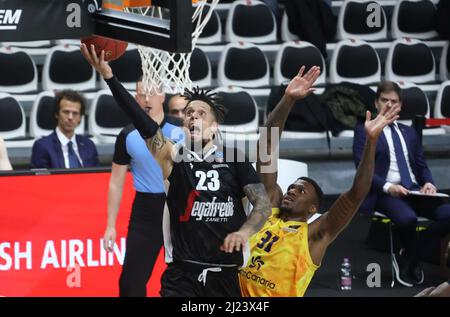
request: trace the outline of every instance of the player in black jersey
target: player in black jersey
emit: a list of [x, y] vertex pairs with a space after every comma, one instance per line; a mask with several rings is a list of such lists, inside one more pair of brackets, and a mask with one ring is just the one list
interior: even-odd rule
[[[243, 157], [236, 151], [219, 150], [213, 141], [224, 116], [223, 108], [219, 106], [213, 96], [200, 90], [195, 90], [187, 95], [188, 103], [185, 109], [184, 127], [186, 128], [188, 146], [176, 146], [164, 138], [157, 124], [143, 112], [134, 99], [114, 76], [108, 64], [104, 62], [104, 51], [97, 57], [93, 45], [89, 50], [83, 43], [80, 50], [90, 64], [100, 73], [109, 86], [117, 102], [128, 114], [162, 169], [164, 177], [169, 179], [170, 185], [167, 199], [170, 215], [170, 237], [173, 260], [163, 275], [161, 296], [240, 296], [237, 270], [243, 263], [242, 249], [249, 237], [260, 229], [271, 212], [267, 194], [254, 169], [248, 161], [236, 162], [236, 157]], [[253, 205], [253, 209], [247, 219], [240, 199], [246, 196]], [[314, 81], [305, 80], [304, 86], [299, 88], [308, 90]]]
[[[119, 280], [119, 297], [145, 297], [147, 293], [147, 285], [163, 243], [162, 219], [166, 199], [166, 195], [161, 170], [158, 164], [149, 152], [145, 142], [132, 124], [121, 130], [116, 140], [108, 194], [108, 219], [104, 237], [104, 246], [107, 251], [112, 252], [116, 236], [116, 221], [120, 207], [123, 189], [129, 167], [133, 177], [133, 186], [136, 192], [129, 221], [126, 242], [126, 251]], [[180, 128], [181, 120], [165, 115], [163, 111], [164, 94], [156, 95], [147, 95], [144, 90], [142, 78], [137, 80], [135, 99], [147, 115], [159, 124], [164, 136], [176, 142], [182, 141], [184, 134]]]

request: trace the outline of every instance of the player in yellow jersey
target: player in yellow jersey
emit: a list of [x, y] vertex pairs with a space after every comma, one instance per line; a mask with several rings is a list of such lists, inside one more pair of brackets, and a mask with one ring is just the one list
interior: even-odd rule
[[[250, 256], [245, 266], [241, 268], [239, 274], [242, 296], [303, 296], [315, 272], [320, 265], [327, 248], [352, 219], [361, 203], [370, 189], [374, 166], [374, 157], [378, 138], [384, 127], [398, 118], [399, 107], [389, 109], [385, 107], [372, 121], [370, 112], [366, 113], [365, 129], [367, 136], [364, 152], [351, 188], [340, 196], [327, 212], [309, 225], [307, 219], [319, 211], [323, 194], [318, 184], [310, 178], [301, 177], [288, 187], [287, 193], [283, 194], [277, 182], [277, 172], [265, 173], [261, 170], [265, 165], [276, 164], [276, 153], [270, 153], [270, 162], [263, 162], [258, 157], [257, 170], [271, 201], [272, 213], [261, 230], [250, 238]], [[291, 80], [281, 100], [268, 118], [266, 125], [267, 129], [261, 133], [260, 142], [268, 142], [266, 149], [270, 152], [272, 142], [270, 128], [279, 127], [279, 139], [289, 113], [296, 100], [304, 98], [314, 90], [312, 86], [320, 73], [320, 68], [314, 66], [303, 76], [305, 68], [301, 68], [298, 75]]]

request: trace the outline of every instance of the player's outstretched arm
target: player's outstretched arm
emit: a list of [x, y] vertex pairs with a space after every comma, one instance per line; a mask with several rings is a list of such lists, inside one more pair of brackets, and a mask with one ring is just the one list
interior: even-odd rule
[[320, 263], [327, 247], [349, 223], [357, 211], [370, 189], [374, 168], [375, 152], [378, 139], [384, 127], [396, 120], [400, 110], [399, 106], [388, 109], [384, 107], [375, 119], [371, 120], [371, 115], [369, 111], [366, 112], [365, 131], [367, 136], [362, 158], [359, 164], [352, 186], [350, 190], [341, 195], [328, 211], [320, 218], [310, 225], [309, 234], [309, 244], [311, 257], [316, 264]]
[[253, 204], [253, 208], [247, 220], [237, 232], [234, 232], [227, 235], [221, 248], [222, 251], [230, 253], [235, 250], [240, 251], [243, 247], [249, 238], [252, 235], [260, 230], [271, 213], [271, 209], [270, 202], [263, 184], [261, 183], [257, 183], [253, 184], [247, 184], [243, 189], [248, 199]]
[[168, 174], [167, 168], [171, 169], [171, 153], [173, 145], [171, 142], [167, 142], [159, 128], [159, 125], [144, 112], [133, 97], [123, 86], [114, 75], [111, 68], [104, 59], [104, 50], [98, 57], [92, 44], [89, 50], [85, 44], [81, 44], [80, 47], [82, 54], [85, 58], [105, 80], [118, 104], [130, 117], [134, 125], [141, 135], [146, 141], [148, 147], [155, 158], [159, 162], [164, 173], [164, 176]]
[[[306, 66], [302, 66], [297, 75], [291, 80], [286, 89], [283, 97], [274, 109], [269, 115], [265, 126], [261, 132], [258, 144], [258, 148], [266, 147], [269, 160], [264, 160], [258, 155], [257, 165], [257, 170], [269, 196], [272, 207], [278, 207], [281, 200], [282, 194], [281, 189], [277, 183], [277, 172], [264, 172], [264, 166], [276, 166], [278, 158], [276, 154], [271, 152], [272, 146], [272, 142], [278, 142], [280, 138], [290, 112], [296, 100], [302, 99], [306, 97], [315, 90], [312, 87], [314, 83], [320, 74], [320, 67], [316, 66], [311, 67], [307, 73], [303, 74]], [[272, 140], [271, 130], [278, 127], [278, 140]]]

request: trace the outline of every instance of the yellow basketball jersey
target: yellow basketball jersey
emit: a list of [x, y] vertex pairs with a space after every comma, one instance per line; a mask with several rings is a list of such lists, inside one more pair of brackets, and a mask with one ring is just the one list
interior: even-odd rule
[[309, 253], [308, 236], [308, 224], [304, 222], [292, 221], [285, 222], [278, 217], [279, 208], [272, 208], [272, 214], [268, 219], [261, 230], [249, 239], [251, 254], [245, 266], [240, 269], [239, 276], [242, 296], [247, 297], [260, 297], [267, 296], [274, 297], [278, 296], [287, 297], [292, 297], [303, 296], [318, 266], [313, 263]]

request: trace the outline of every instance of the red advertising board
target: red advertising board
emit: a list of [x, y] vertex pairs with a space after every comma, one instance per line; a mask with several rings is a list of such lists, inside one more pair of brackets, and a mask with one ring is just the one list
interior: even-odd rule
[[[103, 251], [102, 240], [107, 218], [107, 197], [110, 172], [96, 172], [91, 173], [62, 174], [50, 175], [0, 176], [0, 296], [118, 296], [118, 281], [124, 256], [127, 227], [134, 193], [131, 176], [127, 175], [126, 183], [117, 223], [117, 238], [114, 253]], [[158, 296], [160, 287], [160, 278], [165, 266], [162, 250], [148, 284], [148, 296]]]

